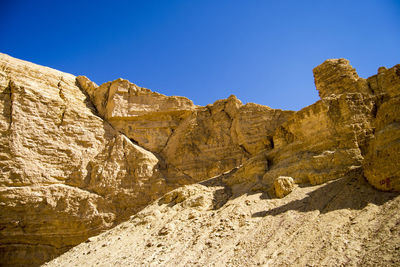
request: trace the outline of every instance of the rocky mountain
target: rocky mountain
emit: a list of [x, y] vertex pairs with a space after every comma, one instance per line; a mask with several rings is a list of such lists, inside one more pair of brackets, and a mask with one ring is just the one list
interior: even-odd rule
[[346, 59], [330, 59], [314, 69], [314, 78], [321, 100], [297, 112], [275, 109], [251, 103], [243, 105], [234, 95], [204, 107], [194, 105], [188, 98], [163, 95], [121, 79], [98, 86], [83, 76], [75, 76], [0, 54], [0, 174], [0, 262], [5, 266], [37, 266], [63, 253], [68, 252], [50, 262], [49, 266], [136, 265], [196, 266], [213, 265], [220, 266], [265, 265], [324, 266], [343, 265], [398, 266], [400, 262], [400, 166], [400, 64], [388, 69], [380, 67], [377, 74], [367, 79], [360, 78]]

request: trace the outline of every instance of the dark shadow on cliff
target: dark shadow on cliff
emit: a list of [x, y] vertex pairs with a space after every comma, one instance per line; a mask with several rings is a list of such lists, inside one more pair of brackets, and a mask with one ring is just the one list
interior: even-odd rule
[[[318, 210], [322, 213], [327, 213], [335, 210], [346, 209], [360, 210], [367, 206], [368, 204], [381, 205], [394, 198], [400, 194], [398, 193], [378, 191], [368, 184], [363, 176], [356, 177], [352, 177], [344, 177], [322, 185], [316, 186], [308, 185], [311, 187], [316, 187], [316, 189], [310, 192], [306, 193], [306, 197], [288, 203], [270, 210], [263, 211], [252, 214], [252, 217], [262, 217], [270, 215], [273, 216], [284, 213], [290, 210], [295, 210], [301, 212], [306, 212]], [[297, 188], [292, 194], [297, 190], [301, 190], [305, 187], [301, 188]]]

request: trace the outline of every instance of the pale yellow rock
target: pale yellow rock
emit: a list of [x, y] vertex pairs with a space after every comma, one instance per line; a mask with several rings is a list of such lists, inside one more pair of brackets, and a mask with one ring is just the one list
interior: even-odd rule
[[285, 111], [277, 109], [273, 109], [268, 107], [252, 103], [248, 103], [240, 108], [232, 122], [231, 134], [236, 142], [252, 155], [254, 155], [266, 149], [273, 149], [272, 136], [276, 128], [289, 119], [295, 112], [291, 111]]
[[[12, 264], [38, 264], [61, 253], [91, 236], [128, 218], [153, 200], [177, 186], [195, 182], [222, 173], [238, 166], [253, 153], [271, 148], [270, 140], [274, 130], [293, 113], [252, 104], [244, 105], [233, 96], [206, 107], [198, 107], [185, 97], [168, 97], [137, 86], [126, 80], [120, 79], [98, 86], [83, 76], [78, 77], [0, 54], [0, 114], [0, 198], [3, 204], [0, 208], [2, 214], [10, 214], [0, 218], [0, 225], [4, 226], [0, 232], [3, 237], [0, 241], [0, 261]], [[25, 198], [35, 200], [39, 191], [43, 202], [62, 209], [68, 206], [68, 214], [61, 215], [58, 209], [41, 207], [29, 201], [23, 202]], [[198, 207], [208, 207], [204, 197], [196, 196], [187, 204]], [[26, 216], [26, 209], [36, 216]], [[87, 202], [83, 207], [81, 197]], [[45, 228], [46, 221], [53, 221]], [[19, 222], [10, 225], [10, 221]], [[79, 225], [73, 222], [80, 221]]]
[[161, 158], [166, 169], [166, 175], [170, 183], [187, 184], [220, 174], [241, 164], [248, 158], [263, 150], [272, 148], [272, 136], [275, 129], [289, 118], [295, 112], [278, 110], [251, 103], [244, 105], [233, 95], [225, 100], [218, 100], [214, 104], [203, 107], [194, 106], [191, 101], [183, 97], [168, 97], [137, 86], [129, 81], [120, 79], [106, 83], [96, 88], [86, 77], [81, 76], [77, 78], [81, 87], [89, 94], [99, 113], [117, 129], [136, 142], [141, 146], [155, 153]]
[[[128, 217], [148, 203], [166, 192], [168, 188], [158, 169], [158, 159], [150, 152], [134, 144], [97, 115], [90, 101], [76, 84], [75, 76], [13, 58], [0, 53], [0, 133], [0, 197], [1, 201], [0, 216], [0, 262], [6, 262], [10, 264], [28, 264], [36, 265], [65, 251], [72, 246]], [[19, 223], [9, 224], [13, 221]]]
[[208, 188], [198, 184], [191, 185], [187, 185], [174, 190], [168, 193], [162, 197], [159, 201], [159, 203], [167, 204], [172, 205], [176, 205], [178, 204], [183, 207], [188, 207], [195, 208], [198, 210], [207, 210], [213, 208], [213, 201], [212, 203], [213, 194], [212, 190], [209, 190]]
[[368, 181], [375, 187], [381, 190], [390, 191], [400, 191], [400, 110], [400, 97], [396, 97], [391, 99], [380, 106], [377, 115], [375, 123], [375, 137], [371, 142], [364, 163], [364, 173]]
[[234, 96], [230, 96], [228, 99], [216, 101], [216, 102], [203, 108], [199, 108], [180, 125], [171, 137], [167, 145], [161, 154], [165, 158], [167, 165], [171, 165], [185, 175], [196, 181], [202, 180], [206, 177], [212, 177], [235, 168], [243, 163], [249, 158], [264, 150], [268, 150], [272, 149], [271, 141], [274, 130], [291, 116], [295, 112], [279, 110], [251, 103], [244, 105]]
[[[251, 135], [252, 122], [242, 129], [239, 120], [241, 110], [244, 106], [234, 97], [218, 101], [204, 108], [199, 107], [178, 126], [162, 151], [169, 173], [174, 168], [194, 181], [203, 175], [221, 174], [199, 184], [183, 187], [169, 193], [133, 217], [127, 222], [98, 237], [98, 242], [79, 246], [51, 262], [48, 266], [71, 264], [88, 266], [102, 264], [127, 266], [138, 265], [190, 266], [202, 265], [239, 266], [249, 265], [282, 266], [326, 266], [348, 265], [361, 266], [398, 266], [400, 257], [399, 242], [399, 194], [376, 191], [364, 180], [362, 170], [372, 185], [383, 175], [398, 175], [398, 100], [396, 96], [394, 71], [381, 69], [380, 74], [388, 72], [389, 88], [374, 89], [373, 79], [364, 80], [358, 76], [346, 60], [329, 60], [316, 69], [315, 74], [317, 87], [323, 99], [301, 110], [275, 126], [268, 128], [274, 134], [259, 135], [254, 143], [244, 136]], [[267, 114], [269, 108], [247, 105], [250, 109], [263, 110], [258, 114]], [[281, 199], [269, 199], [267, 193], [272, 188]], [[241, 156], [232, 162], [219, 160], [227, 159], [233, 155]], [[251, 111], [243, 117], [242, 122], [253, 116]], [[294, 190], [296, 183], [304, 184]], [[106, 249], [102, 249], [103, 244], [109, 244]], [[156, 219], [154, 211], [160, 212]], [[397, 190], [392, 187], [383, 190]], [[388, 154], [382, 157], [381, 152]]]
[[120, 79], [103, 84], [96, 88], [90, 82], [86, 77], [80, 76], [76, 79], [78, 79], [80, 85], [90, 96], [100, 115], [113, 125], [114, 128], [120, 131], [146, 149], [159, 153], [165, 146], [169, 138], [181, 121], [190, 115], [196, 106], [187, 98], [174, 96], [169, 97], [138, 86], [126, 80]]
[[238, 169], [233, 171], [230, 175], [223, 176], [223, 181], [228, 185], [232, 187], [232, 192], [235, 194], [242, 194], [246, 192], [253, 186], [261, 180], [263, 176], [267, 171], [269, 166], [268, 165], [268, 161], [265, 153], [261, 153], [249, 159], [242, 165]]
[[348, 60], [342, 58], [340, 59], [329, 59], [320, 65], [313, 69], [315, 84], [321, 98], [327, 97], [333, 94], [336, 95], [346, 93], [353, 93], [357, 92], [366, 94], [370, 94], [371, 92], [369, 88], [365, 79], [359, 77], [355, 69], [350, 65]]
[[277, 197], [282, 198], [289, 194], [294, 190], [295, 186], [294, 180], [292, 177], [280, 176], [274, 180], [274, 187], [275, 193]]
[[374, 108], [374, 98], [367, 95], [354, 93], [328, 97], [301, 110], [294, 115], [276, 131], [273, 140], [276, 147], [268, 155], [272, 164], [269, 171], [263, 176], [264, 183], [271, 185], [277, 176], [287, 176], [294, 177], [296, 183], [307, 183], [318, 184], [347, 175], [352, 175], [360, 170], [363, 159], [362, 151], [366, 150], [367, 143], [372, 137], [373, 129], [372, 125]]
[[[297, 112], [277, 110], [251, 103], [243, 105], [234, 95], [204, 107], [196, 106], [187, 98], [164, 96], [121, 79], [98, 86], [82, 75], [78, 77], [0, 54], [0, 236], [0, 262], [10, 265], [38, 265], [92, 236], [125, 220], [165, 193], [162, 197], [115, 229], [78, 247], [52, 263], [59, 265], [164, 265], [168, 266], [213, 265], [241, 266], [246, 265], [364, 265], [371, 262], [387, 265], [398, 263], [398, 198], [396, 194], [379, 192], [364, 182], [362, 173], [373, 186], [382, 190], [399, 191], [399, 66], [379, 69], [378, 74], [365, 80], [359, 77], [346, 59], [329, 60], [314, 69], [315, 83], [323, 99]], [[303, 185], [282, 199], [267, 199], [272, 189], [281, 197], [291, 190], [294, 183]], [[325, 232], [339, 233], [340, 239]], [[354, 218], [362, 218], [354, 228]], [[304, 246], [302, 239], [313, 246]], [[347, 249], [362, 246], [363, 250]], [[293, 178], [275, 178], [288, 175]], [[338, 226], [330, 225], [333, 220]]]
[[374, 122], [375, 132], [374, 137], [369, 144], [367, 154], [363, 163], [364, 167], [364, 174], [368, 181], [375, 187], [381, 190], [388, 191], [400, 191], [400, 101], [400, 64], [388, 69], [381, 67], [377, 75], [373, 76], [368, 79], [369, 85], [376, 95], [382, 96], [377, 104], [377, 114]]
[[[398, 194], [377, 191], [360, 177], [353, 179], [347, 177], [316, 186], [301, 186], [282, 199], [269, 199], [262, 193], [246, 193], [235, 197], [230, 195], [220, 196], [227, 189], [210, 181], [191, 189], [195, 194], [178, 203], [155, 201], [128, 221], [100, 235], [93, 242], [82, 243], [44, 266], [195, 266], [345, 266], [400, 266], [400, 223], [400, 198]], [[205, 196], [207, 203], [222, 201], [223, 205], [216, 209], [202, 209], [182, 204], [196, 196]], [[158, 211], [163, 215], [156, 219], [153, 211]]]
[[384, 67], [379, 68], [377, 75], [372, 76], [367, 79], [368, 85], [374, 93], [374, 94], [378, 95], [382, 94], [386, 94], [390, 97], [395, 97], [400, 95], [400, 86], [399, 88], [400, 80], [400, 64], [398, 64], [393, 67], [388, 69]]

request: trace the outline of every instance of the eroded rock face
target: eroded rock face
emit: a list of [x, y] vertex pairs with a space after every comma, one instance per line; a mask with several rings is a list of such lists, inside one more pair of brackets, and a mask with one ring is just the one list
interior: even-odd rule
[[272, 164], [271, 168], [264, 176], [264, 182], [272, 184], [274, 178], [281, 175], [293, 177], [297, 183], [307, 183], [318, 184], [350, 174], [361, 168], [363, 159], [362, 150], [372, 135], [373, 130], [371, 124], [373, 118], [374, 102], [370, 97], [356, 94], [344, 94], [337, 97], [326, 98], [298, 112], [287, 122], [282, 125], [276, 132], [274, 136], [275, 149], [269, 155]]
[[0, 189], [1, 210], [0, 215], [0, 261], [11, 264], [38, 264], [85, 240], [90, 236], [110, 227], [138, 210], [150, 201], [161, 195], [169, 189], [158, 170], [158, 159], [150, 152], [134, 144], [105, 121], [96, 115], [94, 108], [76, 84], [75, 76], [22, 61], [0, 54], [0, 130], [1, 134]]
[[369, 142], [373, 136], [374, 129], [373, 124], [378, 97], [369, 93], [369, 88], [366, 84], [366, 80], [359, 78], [354, 69], [350, 66], [348, 61], [343, 59], [328, 60], [314, 69], [315, 83], [322, 99], [315, 103], [299, 111], [277, 129], [273, 138], [275, 148], [268, 156], [272, 164], [269, 171], [263, 177], [263, 182], [271, 186], [276, 176], [289, 176], [294, 178], [297, 183], [304, 183], [319, 184], [348, 175], [358, 175], [362, 170], [362, 164]]
[[100, 114], [118, 130], [136, 142], [141, 146], [157, 154], [163, 161], [166, 177], [170, 183], [185, 184], [196, 182], [222, 173], [238, 166], [247, 159], [261, 151], [272, 149], [272, 136], [275, 129], [289, 118], [294, 112], [275, 109], [251, 103], [244, 105], [235, 96], [231, 96], [227, 99], [218, 101], [205, 107], [197, 107], [189, 100], [183, 97], [168, 97], [137, 86], [129, 81], [120, 79], [106, 83], [98, 87], [82, 75], [77, 78], [80, 85], [87, 91]]
[[187, 98], [174, 96], [169, 97], [138, 86], [126, 80], [118, 79], [112, 82], [108, 82], [98, 87], [92, 83], [85, 76], [79, 76], [77, 79], [79, 83], [89, 94], [100, 115], [113, 125], [113, 127], [135, 141], [141, 146], [151, 151], [158, 153], [164, 148], [169, 138], [181, 121], [190, 115], [196, 106]]
[[92, 236], [126, 219], [155, 199], [176, 187], [205, 179], [236, 167], [252, 155], [264, 149], [271, 149], [271, 136], [275, 129], [294, 112], [277, 110], [253, 104], [244, 105], [233, 96], [205, 107], [198, 107], [185, 97], [168, 97], [137, 86], [125, 80], [120, 79], [98, 86], [85, 77], [78, 77], [0, 54], [0, 148], [0, 198], [1, 202], [0, 223], [0, 261], [10, 264], [28, 264], [37, 265], [61, 253]]
[[249, 104], [243, 105], [236, 97], [232, 96], [225, 100], [220, 100], [211, 105], [198, 109], [180, 125], [171, 137], [169, 142], [161, 154], [165, 156], [167, 164], [170, 164], [196, 181], [202, 180], [206, 177], [213, 177], [238, 166], [254, 155], [263, 150], [270, 150], [272, 147], [271, 141], [273, 132], [280, 124], [289, 118], [294, 113], [290, 111], [274, 110], [267, 107], [254, 104]]
[[364, 173], [368, 181], [375, 187], [381, 190], [388, 191], [400, 191], [400, 111], [400, 65], [397, 65], [390, 69], [380, 68], [378, 74], [368, 79], [375, 93], [382, 95], [383, 103], [378, 107], [376, 118], [374, 122], [375, 132], [374, 138], [370, 143], [364, 163]]
[[[276, 177], [285, 176], [293, 177], [282, 196], [292, 189], [292, 184], [320, 184], [343, 177], [347, 179], [360, 178], [363, 173], [371, 185], [379, 189], [399, 191], [399, 114], [400, 65], [390, 69], [380, 68], [378, 74], [365, 80], [359, 77], [346, 59], [328, 60], [314, 70], [315, 81], [321, 100], [297, 112], [279, 110], [251, 103], [243, 105], [234, 95], [204, 107], [196, 106], [187, 98], [164, 96], [121, 79], [98, 86], [83, 76], [77, 77], [0, 54], [0, 227], [0, 261], [10, 265], [39, 264], [96, 234], [128, 218], [148, 204], [176, 187], [214, 178], [200, 185], [187, 186], [165, 195], [158, 204], [194, 209], [188, 216], [193, 219], [197, 213], [224, 206], [227, 195], [236, 197], [251, 192], [271, 192]], [[169, 223], [157, 233], [164, 237], [177, 230], [175, 223]], [[150, 217], [160, 219], [163, 215], [154, 211]], [[206, 189], [208, 186], [220, 188], [216, 191]], [[277, 185], [286, 188], [286, 183]]]
[[341, 58], [343, 59], [329, 59], [320, 65], [313, 69], [314, 76], [315, 80], [315, 84], [321, 98], [327, 97], [333, 94], [337, 95], [345, 93], [360, 93], [367, 94], [372, 93], [368, 87], [367, 82], [365, 79], [359, 77], [355, 69], [350, 65], [348, 60]]

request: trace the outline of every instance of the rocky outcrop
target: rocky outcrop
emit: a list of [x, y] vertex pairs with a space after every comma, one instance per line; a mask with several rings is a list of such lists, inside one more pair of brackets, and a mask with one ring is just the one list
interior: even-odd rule
[[271, 141], [274, 130], [294, 113], [290, 111], [275, 110], [264, 106], [253, 104], [248, 104], [244, 105], [233, 96], [225, 100], [220, 100], [211, 105], [196, 110], [196, 112], [186, 119], [183, 123], [175, 132], [162, 153], [166, 160], [167, 164], [170, 164], [190, 177], [195, 181], [204, 180], [204, 177], [213, 177], [238, 166], [245, 162], [249, 158], [263, 150], [270, 150], [272, 147]]
[[373, 130], [371, 125], [373, 118], [374, 102], [372, 97], [360, 94], [354, 93], [352, 94], [344, 94], [323, 99], [314, 104], [299, 111], [288, 121], [277, 130], [273, 138], [275, 147], [268, 156], [272, 164], [269, 171], [263, 177], [264, 183], [271, 184], [277, 176], [289, 176], [294, 178], [297, 183], [307, 183], [318, 184], [347, 175], [361, 169], [363, 158], [362, 151], [372, 136]]
[[[266, 119], [260, 119], [266, 133], [249, 141], [260, 114], [277, 113], [266, 108], [253, 105], [242, 105], [232, 97], [195, 110], [175, 130], [161, 153], [165, 161], [172, 164], [191, 177], [221, 173], [226, 168], [218, 166], [238, 166], [231, 170], [195, 185], [185, 186], [168, 193], [119, 226], [76, 247], [46, 265], [55, 266], [68, 264], [93, 266], [99, 264], [126, 266], [137, 265], [192, 266], [204, 265], [239, 266], [247, 265], [284, 266], [335, 266], [339, 265], [364, 266], [398, 266], [400, 257], [399, 193], [381, 192], [371, 186], [386, 191], [399, 191], [399, 114], [400, 65], [389, 69], [379, 69], [378, 75], [365, 80], [359, 77], [346, 59], [327, 60], [314, 70], [315, 83], [322, 99], [299, 111], [268, 129]], [[261, 111], [255, 120], [251, 120], [255, 107]], [[216, 163], [206, 162], [208, 156]], [[219, 155], [227, 159], [221, 162]]]
[[359, 77], [347, 60], [341, 59], [327, 61], [314, 69], [315, 82], [322, 99], [292, 115], [289, 119], [276, 129], [272, 139], [273, 149], [263, 151], [243, 164], [237, 171], [224, 179], [227, 185], [231, 186], [235, 194], [250, 188], [263, 188], [273, 196], [272, 188], [276, 177], [285, 176], [293, 177], [296, 184], [319, 184], [345, 176], [358, 177], [364, 174], [370, 183], [379, 189], [388, 191], [392, 190], [399, 191], [399, 141], [398, 114], [400, 84], [398, 66], [388, 69], [380, 68], [378, 76], [372, 76], [366, 80]]
[[374, 122], [375, 132], [373, 140], [370, 143], [364, 163], [364, 173], [368, 181], [375, 187], [381, 190], [390, 191], [400, 191], [400, 170], [399, 166], [400, 158], [400, 65], [397, 65], [390, 69], [380, 68], [378, 74], [368, 79], [371, 89], [377, 94], [381, 96], [381, 102], [377, 110], [376, 118]]
[[[251, 103], [243, 105], [234, 95], [204, 107], [195, 105], [185, 97], [165, 96], [121, 79], [98, 86], [82, 75], [77, 77], [0, 54], [0, 262], [10, 265], [38, 265], [87, 239], [127, 219], [153, 201], [164, 195], [149, 208], [132, 219], [139, 242], [147, 247], [163, 247], [142, 240], [148, 237], [142, 226], [149, 230], [153, 224], [157, 225], [155, 235], [175, 243], [183, 226], [175, 220], [191, 220], [209, 213], [202, 222], [208, 227], [210, 210], [223, 209], [222, 224], [232, 230], [248, 225], [249, 219], [242, 205], [234, 211], [229, 208], [229, 200], [245, 199], [244, 205], [253, 208], [251, 195], [261, 194], [260, 198], [267, 199], [275, 195], [285, 201], [305, 192], [310, 185], [335, 184], [335, 180], [362, 183], [362, 189], [375, 194], [373, 201], [380, 198], [379, 193], [365, 184], [363, 174], [375, 188], [387, 191], [400, 191], [399, 165], [400, 155], [399, 115], [400, 65], [388, 69], [380, 68], [378, 74], [367, 79], [360, 78], [346, 59], [328, 60], [314, 69], [315, 83], [322, 99], [298, 112], [275, 109]], [[219, 243], [198, 237], [209, 249]], [[281, 210], [272, 202], [262, 207]], [[394, 194], [387, 193], [382, 199], [394, 198]], [[184, 217], [174, 216], [183, 209]], [[353, 186], [350, 191], [354, 194], [359, 187]], [[320, 210], [325, 212], [329, 199]], [[189, 248], [203, 250], [195, 244]], [[296, 184], [304, 184], [294, 191]], [[339, 190], [347, 190], [343, 183]], [[284, 264], [279, 261], [271, 261], [279, 265]], [[187, 232], [193, 230], [186, 224]], [[244, 237], [250, 232], [242, 231]], [[367, 211], [376, 214], [372, 208]], [[145, 264], [153, 261], [143, 260]]]
[[143, 207], [150, 201], [162, 195], [169, 189], [158, 168], [158, 160], [155, 155], [131, 142], [128, 138], [117, 131], [107, 122], [98, 117], [90, 101], [77, 85], [74, 76], [0, 54], [0, 129], [1, 133], [0, 146], [0, 204], [0, 262], [10, 264], [28, 264], [36, 265], [65, 251], [72, 246], [126, 218]]
[[198, 107], [185, 97], [168, 97], [137, 86], [125, 80], [120, 79], [98, 86], [85, 77], [78, 77], [0, 54], [0, 148], [0, 226], [0, 261], [10, 265], [25, 264], [37, 265], [65, 251], [92, 236], [124, 220], [173, 188], [205, 179], [237, 167], [253, 154], [264, 149], [271, 149], [271, 136], [275, 129], [294, 112], [277, 110], [254, 104], [244, 105], [233, 96], [205, 107]]
[[126, 80], [119, 79], [102, 85], [98, 87], [84, 76], [78, 76], [77, 80], [90, 96], [100, 115], [108, 121], [114, 127], [141, 146], [157, 154], [163, 162], [167, 179], [172, 183], [185, 184], [203, 180], [207, 177], [215, 176], [238, 166], [247, 159], [261, 151], [272, 148], [272, 136], [275, 129], [289, 118], [295, 112], [291, 111], [285, 111], [251, 103], [244, 105], [233, 95], [227, 99], [218, 101], [205, 107], [194, 106], [191, 101], [183, 97], [169, 97], [138, 86]]
[[373, 136], [374, 129], [372, 125], [376, 109], [377, 96], [368, 93], [365, 79], [360, 79], [347, 60], [340, 59], [338, 60], [328, 60], [314, 69], [315, 83], [322, 99], [298, 112], [278, 128], [273, 138], [275, 147], [268, 156], [271, 163], [270, 169], [263, 177], [264, 183], [271, 185], [276, 177], [283, 176], [292, 176], [297, 183], [304, 183], [319, 184], [348, 175], [360, 174], [364, 156], [369, 142]]
[[329, 97], [331, 95], [339, 95], [349, 93], [354, 93], [371, 94], [370, 88], [369, 88], [365, 79], [359, 77], [355, 69], [350, 65], [348, 60], [344, 59], [329, 59], [317, 67], [313, 71], [315, 80], [315, 84], [321, 98]]
[[175, 96], [169, 97], [138, 86], [126, 80], [118, 79], [112, 82], [108, 82], [98, 87], [83, 76], [78, 76], [77, 80], [82, 88], [86, 90], [97, 109], [101, 117], [107, 120], [114, 128], [123, 133], [128, 137], [136, 142], [141, 146], [156, 153], [160, 153], [165, 146], [169, 138], [180, 122], [191, 114], [195, 107], [189, 99]]

